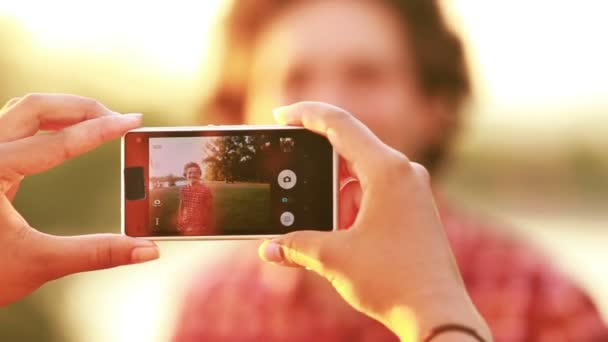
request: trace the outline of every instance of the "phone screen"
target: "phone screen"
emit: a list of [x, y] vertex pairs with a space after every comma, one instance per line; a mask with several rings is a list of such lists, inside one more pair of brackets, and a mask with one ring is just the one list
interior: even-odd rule
[[334, 225], [335, 162], [332, 148], [326, 138], [303, 129], [237, 129], [223, 130], [129, 132], [123, 142], [125, 164], [123, 185], [125, 218], [124, 226], [125, 234], [133, 236], [162, 237], [246, 236], [281, 234], [300, 229], [332, 230]]

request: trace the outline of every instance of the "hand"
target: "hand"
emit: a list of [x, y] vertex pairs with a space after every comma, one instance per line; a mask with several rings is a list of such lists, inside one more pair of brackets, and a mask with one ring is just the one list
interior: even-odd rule
[[[43, 172], [71, 158], [91, 150], [105, 142], [119, 137], [127, 131], [141, 125], [141, 114], [120, 115], [109, 110], [94, 100], [70, 95], [35, 94], [10, 100], [0, 112], [0, 261], [0, 307], [9, 304], [27, 295], [48, 281], [74, 273], [142, 262], [158, 258], [158, 250], [153, 242], [110, 234], [67, 237], [52, 236], [38, 231], [31, 227], [11, 204], [21, 181], [25, 176]], [[35, 135], [40, 130], [51, 130], [51, 133]]]
[[340, 196], [341, 222], [350, 222], [348, 229], [334, 232], [306, 231], [294, 232], [263, 243], [260, 247], [260, 256], [266, 261], [281, 265], [305, 267], [326, 278], [346, 301], [355, 308], [385, 324], [403, 340], [410, 341], [417, 340], [438, 324], [459, 323], [477, 328], [479, 333], [489, 336], [487, 327], [469, 299], [453, 257], [434, 203], [428, 172], [420, 165], [409, 161], [406, 156], [381, 142], [370, 130], [345, 111], [323, 103], [304, 102], [277, 109], [275, 113], [278, 123], [301, 126], [326, 136], [343, 159], [348, 173], [357, 179], [361, 188], [357, 191], [351, 190]]

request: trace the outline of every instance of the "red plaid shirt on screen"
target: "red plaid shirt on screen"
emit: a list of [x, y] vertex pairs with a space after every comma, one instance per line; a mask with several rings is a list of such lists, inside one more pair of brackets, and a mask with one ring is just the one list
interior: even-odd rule
[[178, 215], [178, 223], [177, 228], [180, 233], [188, 235], [199, 235], [212, 233], [210, 227], [212, 211], [212, 195], [210, 189], [200, 183], [198, 184], [186, 185], [181, 188], [179, 193], [180, 201], [180, 211]]
[[[187, 295], [174, 337], [174, 342], [213, 341], [365, 341], [373, 342], [398, 341], [396, 337], [381, 324], [359, 313], [346, 304], [327, 282], [310, 272], [285, 269], [278, 271], [276, 266], [266, 266], [247, 255], [256, 253], [257, 243], [240, 249], [221, 263], [203, 271], [194, 281]], [[608, 341], [608, 330], [594, 305], [587, 295], [555, 271], [525, 245], [500, 235], [471, 219], [443, 208], [442, 219], [463, 277], [471, 297], [490, 326], [496, 341], [529, 341], [550, 342], [573, 341]]]

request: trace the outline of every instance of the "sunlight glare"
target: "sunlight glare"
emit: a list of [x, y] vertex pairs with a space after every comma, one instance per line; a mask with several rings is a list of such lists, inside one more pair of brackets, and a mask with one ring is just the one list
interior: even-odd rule
[[38, 42], [47, 48], [85, 51], [91, 53], [124, 57], [129, 57], [152, 66], [169, 69], [176, 72], [187, 73], [197, 69], [203, 59], [210, 24], [216, 15], [222, 2], [218, 0], [157, 2], [108, 0], [104, 1], [85, 1], [63, 0], [47, 1], [21, 0], [0, 3], [0, 13], [14, 18], [26, 28]]

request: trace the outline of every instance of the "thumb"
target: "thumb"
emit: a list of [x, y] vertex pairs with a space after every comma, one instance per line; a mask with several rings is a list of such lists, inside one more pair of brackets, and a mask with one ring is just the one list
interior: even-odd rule
[[141, 263], [159, 258], [159, 251], [154, 242], [115, 234], [100, 234], [64, 237], [43, 234], [41, 249], [46, 260], [46, 270], [45, 279], [54, 279], [75, 273], [110, 268], [123, 265]]
[[259, 248], [259, 256], [264, 261], [284, 266], [303, 267], [312, 270], [325, 277], [326, 270], [332, 268], [338, 254], [336, 240], [337, 237], [341, 232], [301, 231], [296, 231], [271, 240], [264, 241]]
[[339, 196], [339, 203], [338, 201], [339, 209], [338, 211], [339, 215], [339, 229], [343, 230], [351, 227], [355, 221], [361, 205], [362, 191], [359, 181], [352, 177], [343, 181], [340, 187]]
[[6, 194], [6, 198], [7, 197], [9, 201], [13, 201], [18, 191], [20, 184], [20, 182], [18, 182], [11, 186], [11, 188], [9, 188]]

